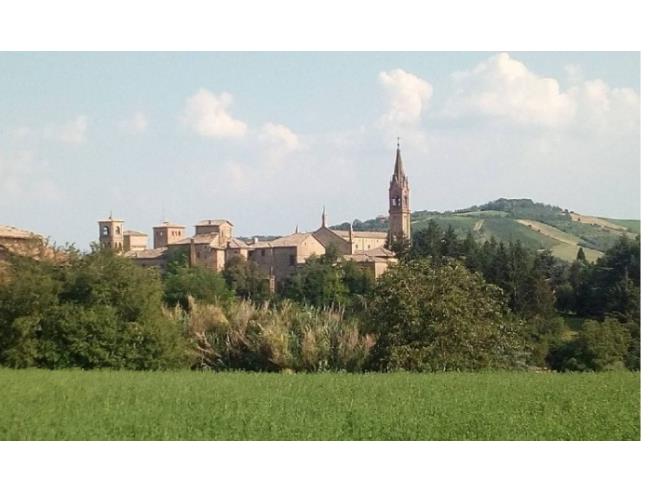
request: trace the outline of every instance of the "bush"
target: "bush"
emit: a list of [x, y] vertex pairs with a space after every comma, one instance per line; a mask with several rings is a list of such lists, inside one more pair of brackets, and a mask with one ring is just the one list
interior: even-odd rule
[[272, 308], [267, 302], [260, 306], [246, 300], [220, 304], [203, 304], [190, 299], [188, 312], [177, 309], [169, 313], [172, 319], [183, 322], [193, 342], [195, 359], [193, 367], [207, 367], [219, 370], [226, 369], [243, 369], [259, 371], [316, 371], [329, 370], [358, 371], [362, 370], [373, 345], [373, 336], [361, 334], [357, 321], [346, 319], [343, 313], [335, 310], [301, 306], [287, 300]]
[[438, 267], [425, 260], [414, 260], [390, 268], [378, 281], [375, 293], [369, 303], [369, 314], [370, 326], [378, 335], [374, 361], [377, 368], [390, 370], [401, 369], [420, 371], [473, 370], [484, 368], [516, 367], [522, 363], [523, 347], [517, 323], [507, 320], [502, 290], [487, 284], [479, 274], [472, 273], [459, 263], [452, 263]]
[[568, 342], [555, 347], [549, 354], [549, 361], [552, 368], [562, 371], [597, 371], [624, 368], [629, 357], [632, 362], [631, 343], [631, 336], [627, 326], [615, 319], [607, 319], [602, 322], [591, 320], [586, 320], [576, 338]]
[[72, 252], [68, 256], [68, 264], [63, 266], [23, 259], [12, 260], [9, 280], [0, 286], [0, 364], [15, 367], [41, 367], [53, 369], [65, 367], [151, 369], [179, 367], [187, 363], [187, 346], [179, 324], [174, 323], [164, 316], [161, 308], [162, 287], [159, 275], [154, 271], [136, 266], [129, 260], [104, 249], [94, 249], [89, 255], [82, 255]]
[[225, 300], [233, 298], [233, 294], [226, 282], [224, 277], [219, 273], [201, 266], [192, 267], [184, 266], [179, 266], [172, 271], [168, 271], [165, 275], [164, 280], [164, 300], [168, 306], [180, 305], [186, 310], [189, 306], [189, 297], [203, 301], [212, 302], [219, 300]]

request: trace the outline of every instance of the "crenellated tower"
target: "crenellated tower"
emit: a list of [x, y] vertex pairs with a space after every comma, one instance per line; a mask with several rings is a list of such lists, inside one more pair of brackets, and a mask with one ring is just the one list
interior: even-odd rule
[[405, 174], [400, 151], [400, 144], [398, 141], [394, 171], [391, 180], [389, 190], [389, 230], [388, 241], [390, 245], [399, 240], [409, 240], [411, 236], [410, 214], [411, 215], [409, 203], [410, 193], [408, 179]]

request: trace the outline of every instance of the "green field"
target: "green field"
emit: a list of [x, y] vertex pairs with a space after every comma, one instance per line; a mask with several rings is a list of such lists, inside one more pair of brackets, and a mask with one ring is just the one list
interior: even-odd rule
[[0, 440], [402, 440], [638, 440], [640, 436], [639, 374], [626, 372], [564, 374], [523, 372], [420, 374], [289, 374], [162, 372], [58, 371], [1, 369], [0, 374]]
[[638, 234], [641, 232], [640, 221], [639, 219], [616, 219], [604, 218], [608, 221], [626, 228], [631, 232]]

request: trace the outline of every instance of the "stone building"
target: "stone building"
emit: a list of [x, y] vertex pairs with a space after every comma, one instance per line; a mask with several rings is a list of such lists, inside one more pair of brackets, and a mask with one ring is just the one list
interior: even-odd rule
[[148, 249], [148, 235], [144, 233], [136, 231], [130, 230], [126, 230], [123, 234], [124, 241], [123, 246], [124, 251], [142, 251]]
[[293, 273], [311, 257], [323, 255], [328, 248], [333, 248], [341, 258], [357, 262], [377, 278], [396, 260], [394, 253], [387, 248], [396, 240], [409, 239], [411, 235], [408, 180], [405, 174], [400, 149], [398, 144], [394, 169], [389, 188], [389, 231], [354, 231], [351, 225], [345, 230], [330, 229], [327, 225], [326, 211], [323, 210], [320, 227], [312, 232], [298, 232], [269, 241], [247, 243], [233, 236], [233, 223], [225, 219], [208, 219], [197, 222], [193, 236], [185, 237], [185, 226], [166, 222], [153, 227], [154, 249], [147, 249], [145, 234], [129, 231], [123, 232], [124, 221], [111, 218], [99, 222], [101, 244], [122, 252], [140, 265], [164, 268], [170, 258], [181, 253], [186, 255], [190, 265], [199, 265], [218, 271], [223, 270], [227, 261], [235, 255], [257, 263], [268, 276], [271, 285], [284, 280]]
[[172, 223], [165, 221], [161, 224], [153, 227], [153, 235], [154, 241], [153, 248], [155, 249], [167, 247], [170, 244], [185, 238], [185, 226]]
[[259, 242], [250, 246], [250, 250], [249, 259], [257, 263], [261, 268], [264, 271], [278, 282], [282, 281], [290, 275], [311, 256], [320, 256], [324, 254], [326, 250], [325, 246], [311, 233], [301, 233], [297, 232], [268, 242]]

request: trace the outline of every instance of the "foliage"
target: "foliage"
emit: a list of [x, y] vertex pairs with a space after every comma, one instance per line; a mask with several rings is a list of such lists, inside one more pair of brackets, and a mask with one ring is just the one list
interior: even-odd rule
[[493, 239], [481, 244], [477, 242], [472, 234], [468, 233], [464, 239], [460, 239], [453, 228], [449, 226], [444, 232], [434, 221], [430, 221], [425, 229], [415, 232], [412, 239], [410, 248], [400, 254], [402, 260], [407, 261], [425, 258], [434, 265], [441, 265], [449, 258], [459, 260], [472, 271], [481, 273], [487, 281], [499, 287], [504, 291], [509, 308], [515, 313], [525, 318], [532, 318], [536, 316], [552, 317], [554, 309], [554, 301], [552, 278], [559, 273], [554, 259], [549, 252], [533, 252], [524, 247], [520, 242], [506, 244]]
[[283, 283], [280, 290], [280, 297], [292, 300], [312, 306], [323, 308], [334, 306], [345, 307], [355, 311], [363, 309], [366, 303], [366, 297], [372, 290], [375, 282], [372, 276], [355, 262], [338, 259], [335, 251], [329, 250], [328, 254], [318, 257], [309, 258], [296, 272]]
[[573, 312], [580, 316], [602, 319], [606, 316], [612, 316], [624, 321], [634, 321], [638, 323], [640, 318], [640, 238], [631, 239], [623, 235], [596, 263], [591, 264], [581, 258], [572, 263], [567, 277], [559, 287], [557, 304], [561, 310]]
[[262, 301], [269, 300], [272, 296], [270, 289], [269, 279], [255, 262], [251, 261], [246, 261], [241, 255], [235, 255], [226, 262], [223, 275], [228, 287], [239, 297], [256, 301]]
[[14, 258], [11, 263], [9, 280], [0, 285], [0, 364], [12, 367], [42, 367], [49, 368], [78, 367], [86, 369], [102, 367], [140, 369], [152, 369], [178, 367], [185, 363], [186, 345], [179, 326], [164, 317], [161, 309], [162, 287], [158, 273], [137, 267], [129, 260], [121, 257], [106, 249], [94, 249], [90, 254], [82, 255], [70, 249], [68, 256], [68, 264], [63, 266], [21, 258]]
[[388, 374], [313, 374], [211, 373], [192, 371], [139, 372], [117, 371], [19, 371], [0, 369], [0, 386], [3, 391], [3, 403], [0, 407], [0, 440], [468, 440], [640, 440], [640, 377], [638, 373], [623, 372], [555, 374], [518, 372], [421, 374], [398, 373]]
[[378, 337], [375, 354], [377, 367], [388, 370], [401, 369], [420, 371], [470, 370], [500, 367], [516, 367], [521, 361], [521, 341], [515, 324], [505, 319], [505, 308], [500, 290], [486, 283], [479, 274], [472, 273], [459, 263], [452, 263], [438, 267], [426, 260], [412, 260], [388, 270], [380, 279], [369, 305], [369, 320]]
[[594, 320], [585, 320], [582, 329], [574, 340], [556, 347], [549, 356], [552, 368], [563, 371], [567, 370], [576, 371], [592, 370], [597, 371], [624, 368], [624, 364], [627, 359], [631, 341], [631, 336], [627, 326], [614, 319], [607, 319], [602, 322], [598, 322]]
[[222, 300], [231, 299], [233, 295], [224, 278], [221, 274], [205, 267], [199, 266], [178, 266], [171, 271], [166, 272], [164, 278], [164, 300], [168, 306], [172, 306], [178, 304], [184, 308], [188, 308], [188, 299], [191, 297], [203, 301], [213, 302], [217, 300]]
[[225, 304], [199, 304], [190, 299], [188, 313], [178, 309], [169, 313], [172, 319], [184, 323], [193, 343], [195, 351], [195, 366], [216, 369], [243, 369], [257, 371], [313, 371], [330, 370], [361, 371], [373, 345], [373, 336], [361, 335], [357, 320], [346, 319], [343, 313], [330, 308], [322, 309], [301, 306], [289, 301], [284, 301], [273, 307], [268, 304], [258, 305], [248, 301], [238, 301]]

